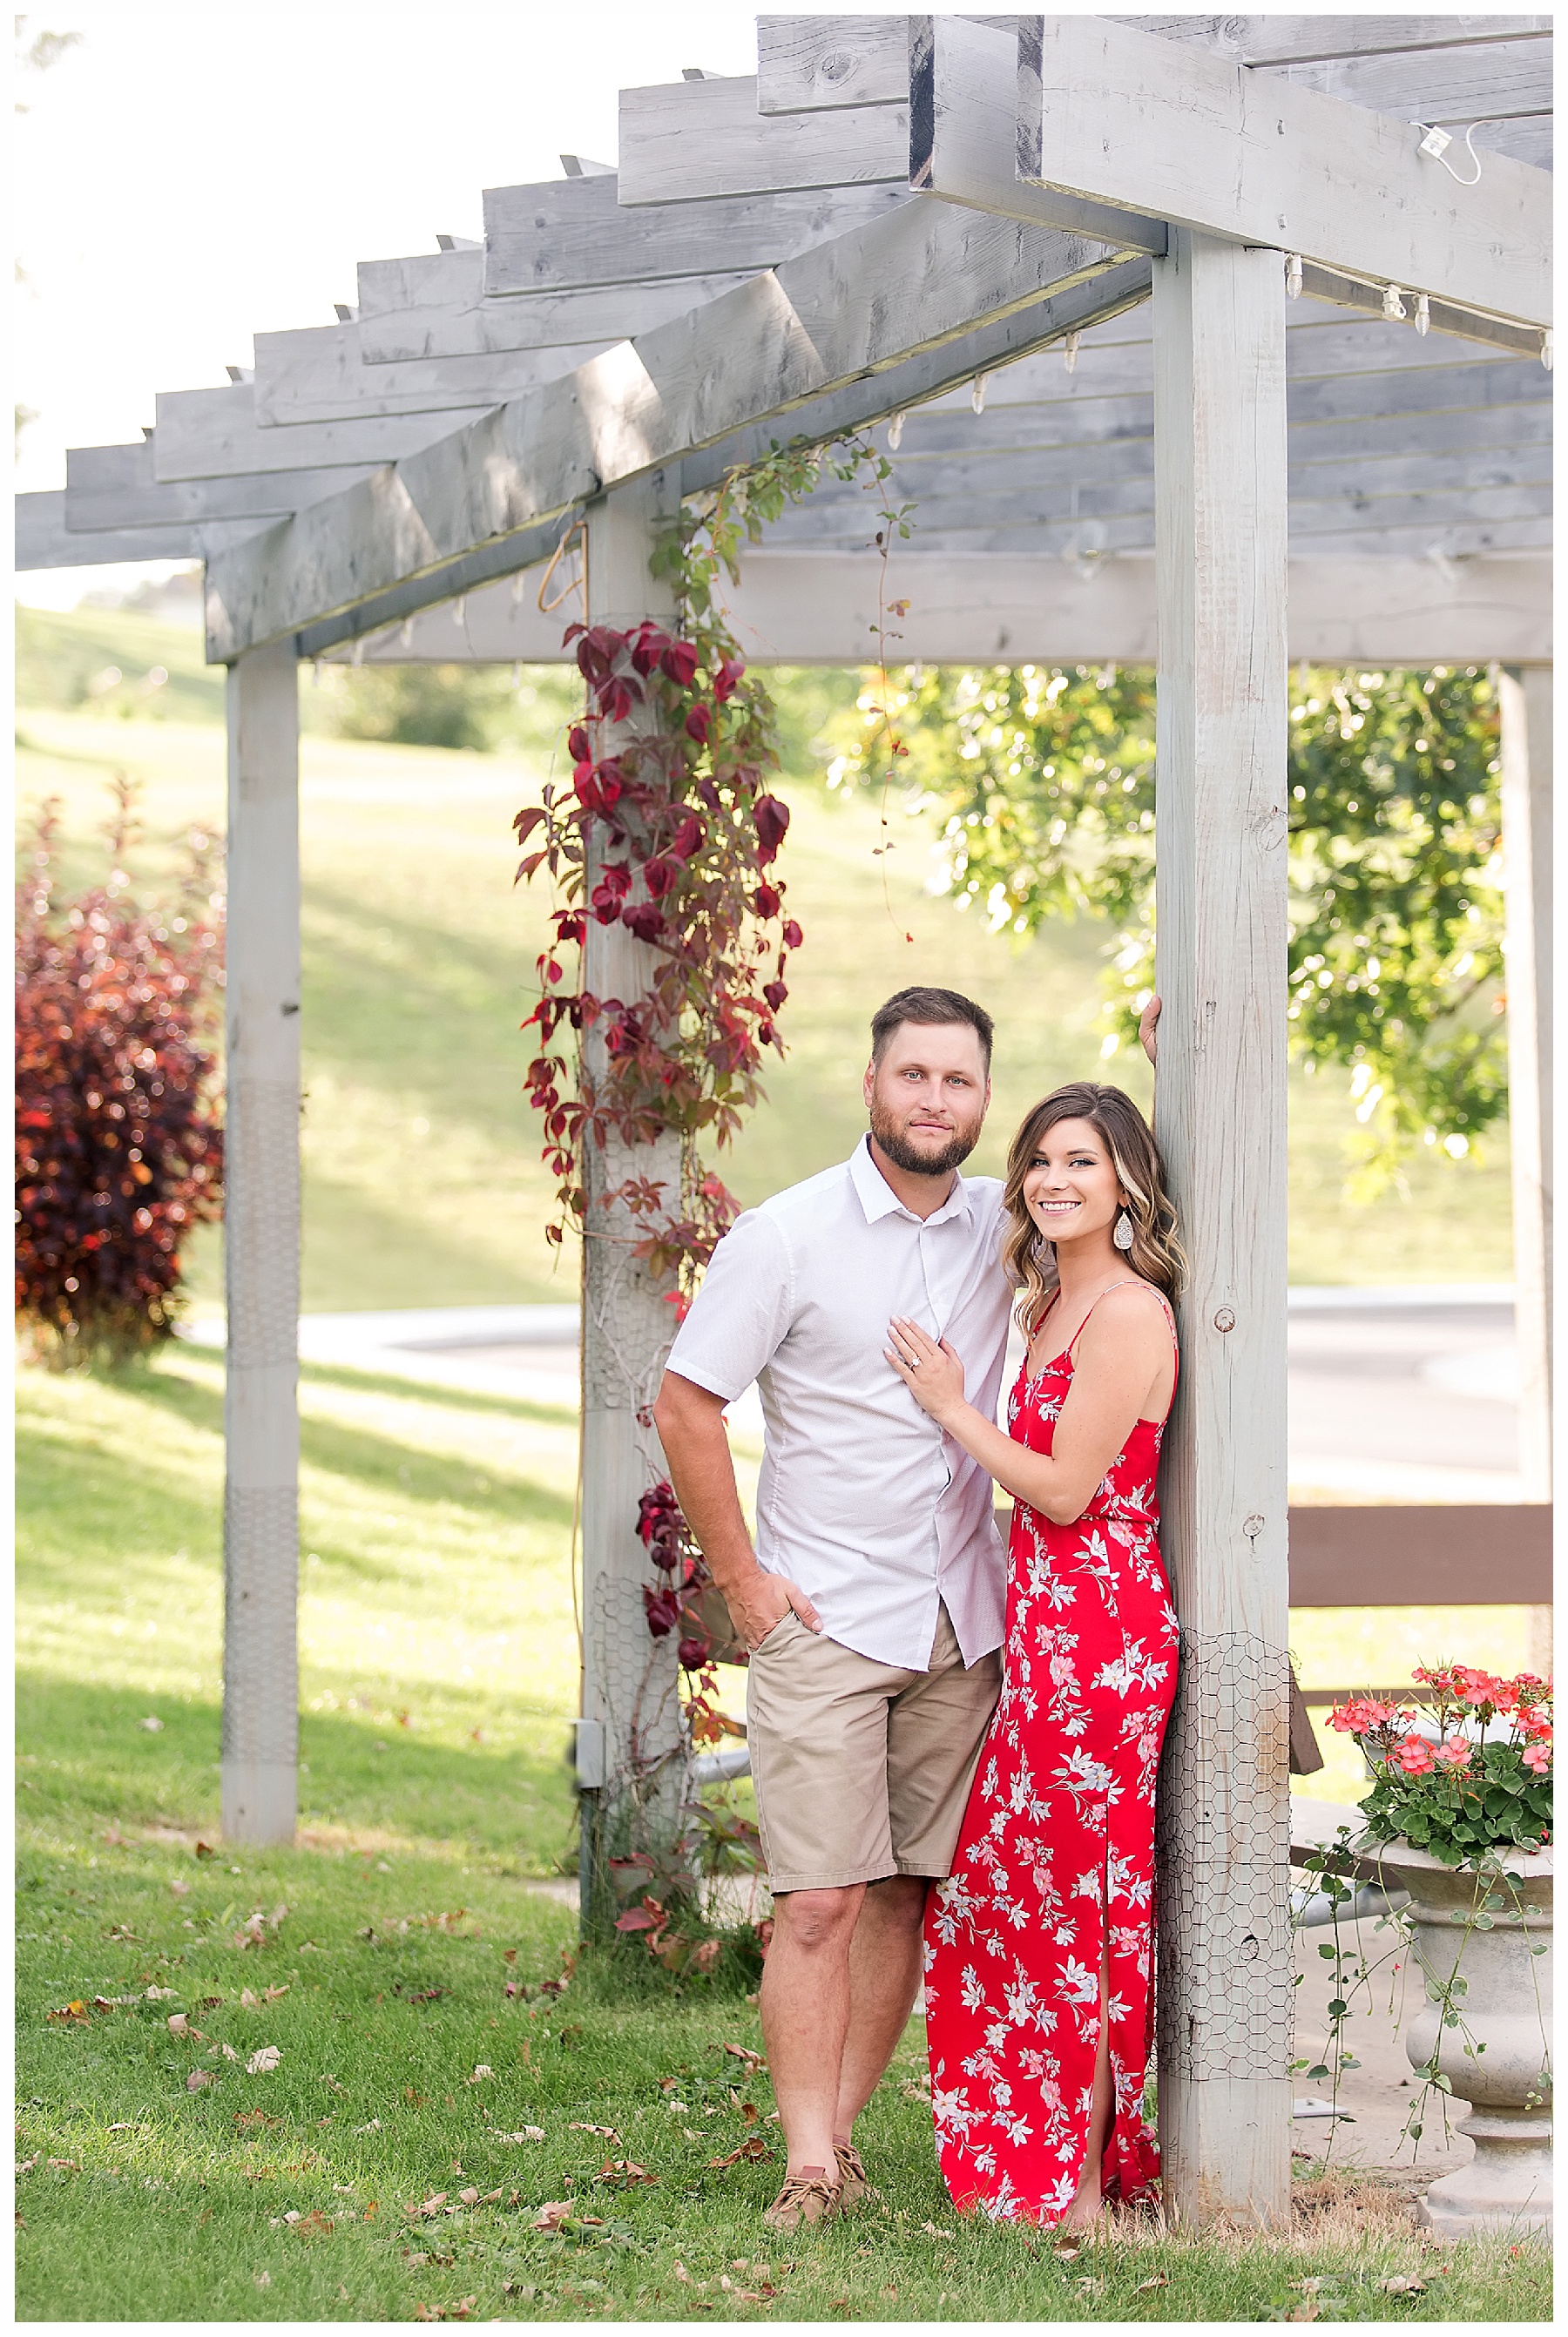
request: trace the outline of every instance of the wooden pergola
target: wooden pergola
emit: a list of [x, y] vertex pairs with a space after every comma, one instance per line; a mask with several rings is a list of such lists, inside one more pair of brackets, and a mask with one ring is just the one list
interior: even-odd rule
[[[486, 191], [485, 244], [366, 264], [336, 324], [265, 336], [228, 387], [163, 394], [144, 445], [74, 450], [64, 493], [21, 499], [20, 565], [204, 558], [209, 659], [230, 667], [225, 1827], [236, 1839], [287, 1840], [295, 1814], [299, 1037], [297, 680], [299, 660], [477, 661], [560, 659], [561, 618], [541, 613], [534, 574], [582, 521], [573, 564], [594, 622], [668, 613], [647, 562], [661, 522], [774, 442], [876, 428], [919, 527], [893, 555], [905, 657], [938, 660], [1152, 660], [1158, 665], [1160, 1123], [1192, 1261], [1163, 1534], [1182, 1626], [1182, 1686], [1161, 1785], [1160, 2107], [1170, 2203], [1184, 2216], [1287, 2217], [1290, 2121], [1286, 1462], [1286, 755], [1289, 660], [1501, 668], [1517, 1301], [1531, 1492], [1546, 1498], [1549, 1247], [1550, 17], [1360, 15], [760, 18], [757, 78], [705, 76], [622, 93], [619, 171], [568, 155], [559, 181]], [[590, 1813], [610, 1808], [632, 1764], [682, 1764], [672, 1653], [649, 1652], [635, 1502], [662, 1467], [646, 1415], [670, 1337], [670, 1315], [610, 1215], [583, 1265], [584, 1679], [578, 1771]], [[865, 657], [877, 591], [865, 497], [827, 483], [746, 561], [733, 615], [757, 662], [853, 664]], [[648, 977], [640, 944], [594, 927], [589, 987], [631, 999]]]

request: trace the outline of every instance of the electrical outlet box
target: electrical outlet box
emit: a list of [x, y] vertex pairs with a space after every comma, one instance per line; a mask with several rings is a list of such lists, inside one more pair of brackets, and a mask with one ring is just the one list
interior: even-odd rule
[[581, 1790], [602, 1789], [605, 1783], [605, 1730], [603, 1722], [579, 1716], [573, 1723], [575, 1733], [575, 1760], [578, 1785]]

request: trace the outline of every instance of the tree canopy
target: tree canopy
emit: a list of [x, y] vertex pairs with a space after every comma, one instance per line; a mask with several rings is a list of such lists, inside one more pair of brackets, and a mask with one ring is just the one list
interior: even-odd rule
[[[1425, 670], [1298, 670], [1289, 707], [1289, 1015], [1292, 1052], [1309, 1067], [1348, 1066], [1357, 1112], [1361, 1188], [1376, 1190], [1412, 1145], [1437, 1145], [1456, 1159], [1506, 1107], [1497, 693], [1482, 668]], [[894, 675], [869, 674], [828, 784], [898, 790], [907, 809], [932, 819], [939, 836], [940, 885], [960, 910], [1024, 936], [1049, 917], [1093, 913], [1110, 924], [1106, 1053], [1131, 1041], [1154, 981], [1155, 698], [1151, 669], [1078, 667], [908, 668]]]

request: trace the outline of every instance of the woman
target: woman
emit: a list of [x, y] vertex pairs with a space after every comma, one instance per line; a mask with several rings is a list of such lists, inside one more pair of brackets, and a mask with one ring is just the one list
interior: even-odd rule
[[1030, 1346], [1009, 1404], [1009, 1435], [965, 1402], [962, 1363], [904, 1318], [891, 1324], [888, 1358], [926, 1411], [1014, 1497], [1003, 1694], [981, 1759], [949, 1881], [934, 1895], [926, 1929], [926, 2011], [939, 2159], [955, 2204], [1001, 2218], [1078, 2226], [1093, 2222], [1106, 2196], [1130, 2201], [1148, 2192], [1159, 2158], [1141, 2110], [1150, 2039], [1154, 1787], [1175, 1683], [1177, 1625], [1156, 1543], [1155, 1470], [1178, 1368], [1171, 1308], [1183, 1263], [1159, 1154], [1142, 1116], [1120, 1090], [1083, 1082], [1056, 1090], [1026, 1118], [1011, 1149], [1004, 1190], [1004, 1266], [1021, 1293], [1016, 1314]]

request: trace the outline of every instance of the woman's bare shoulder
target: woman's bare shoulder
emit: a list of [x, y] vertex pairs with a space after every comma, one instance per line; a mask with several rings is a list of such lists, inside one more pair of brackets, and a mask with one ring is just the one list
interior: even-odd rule
[[1172, 1318], [1167, 1300], [1156, 1286], [1141, 1278], [1112, 1286], [1095, 1305], [1085, 1322], [1083, 1334], [1083, 1343], [1122, 1345], [1130, 1341], [1166, 1342], [1171, 1336]]

